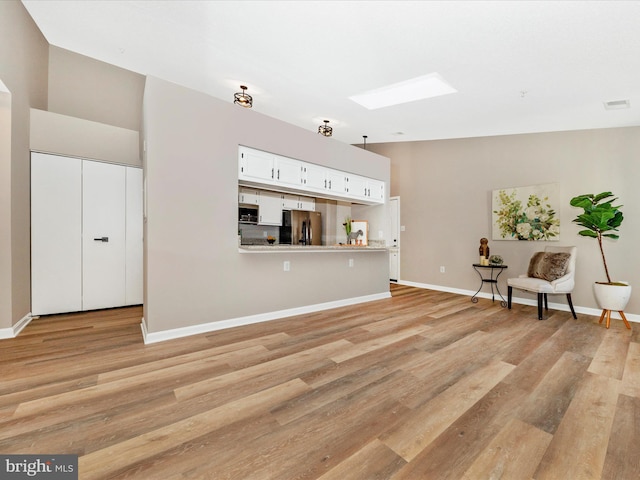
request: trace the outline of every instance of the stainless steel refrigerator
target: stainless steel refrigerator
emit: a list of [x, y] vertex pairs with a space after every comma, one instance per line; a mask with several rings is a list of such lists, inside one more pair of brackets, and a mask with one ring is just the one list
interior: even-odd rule
[[280, 228], [280, 237], [279, 235], [280, 244], [303, 245], [322, 245], [322, 221], [320, 212], [289, 210], [283, 211], [282, 225]]

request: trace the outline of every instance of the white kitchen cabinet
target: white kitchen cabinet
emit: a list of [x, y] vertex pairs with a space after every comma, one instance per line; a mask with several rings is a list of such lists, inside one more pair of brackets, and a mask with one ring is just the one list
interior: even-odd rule
[[291, 194], [281, 194], [282, 204], [282, 210], [295, 210], [299, 209], [299, 196]]
[[32, 314], [39, 315], [113, 307], [142, 303], [142, 178], [141, 169], [60, 156], [32, 153], [31, 171], [32, 249]]
[[378, 180], [372, 179], [368, 179], [368, 190], [369, 196], [372, 201], [375, 201], [380, 203], [384, 203], [385, 199], [385, 193], [384, 182]]
[[348, 194], [347, 173], [332, 169], [326, 169], [327, 189], [329, 191], [333, 194], [346, 196]]
[[368, 190], [367, 192], [368, 184], [367, 179], [368, 178], [353, 174], [348, 174], [348, 193], [351, 198], [360, 199], [368, 199]]
[[[239, 168], [238, 179], [241, 184], [267, 188], [271, 187], [275, 190], [307, 192], [321, 195], [326, 198], [353, 200], [365, 204], [385, 203], [384, 182], [330, 168], [253, 149], [248, 147], [239, 146]], [[253, 203], [246, 200], [240, 199], [240, 203]]]
[[250, 181], [256, 181], [270, 184], [274, 184], [275, 164], [275, 155], [262, 151], [240, 146], [239, 149], [239, 179], [244, 179]]
[[260, 191], [258, 209], [259, 207], [258, 216], [258, 225], [269, 225], [282, 226], [282, 199], [280, 194], [274, 192]]
[[275, 180], [278, 185], [289, 186], [297, 188], [303, 187], [302, 162], [285, 157], [277, 156], [275, 158]]
[[298, 210], [315, 211], [315, 198], [291, 194], [281, 194], [282, 202], [282, 210]]
[[308, 163], [303, 163], [303, 185], [308, 190], [316, 192], [324, 192], [327, 188], [327, 181], [326, 176], [328, 169], [325, 167]]
[[384, 203], [385, 198], [384, 193], [384, 182], [353, 174], [348, 174], [348, 195], [352, 198], [362, 200], [366, 200], [367, 202]]
[[239, 204], [259, 205], [259, 190], [243, 187], [239, 187]]
[[315, 211], [315, 198], [303, 196], [299, 197], [300, 206], [300, 210], [309, 211]]

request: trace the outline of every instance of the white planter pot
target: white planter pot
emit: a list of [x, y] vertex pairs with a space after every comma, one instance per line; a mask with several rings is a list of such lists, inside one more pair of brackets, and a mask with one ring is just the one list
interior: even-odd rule
[[597, 302], [601, 309], [615, 311], [624, 311], [625, 308], [630, 298], [631, 292], [631, 286], [626, 282], [617, 282], [625, 285], [615, 285], [599, 283], [594, 283], [594, 294]]

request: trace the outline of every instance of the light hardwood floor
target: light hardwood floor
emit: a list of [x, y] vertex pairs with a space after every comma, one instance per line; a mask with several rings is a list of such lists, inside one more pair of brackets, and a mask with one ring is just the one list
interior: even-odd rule
[[640, 478], [640, 325], [632, 323], [632, 332], [615, 320], [609, 330], [598, 324], [598, 318], [581, 315], [574, 321], [567, 312], [551, 311], [547, 320], [538, 321], [535, 307], [516, 305], [511, 312], [484, 298], [474, 305], [467, 296], [392, 285], [393, 298], [144, 346], [140, 330], [140, 307], [45, 317], [33, 321], [18, 338], [0, 341], [0, 453], [79, 454], [80, 478], [284, 480], [303, 479], [412, 480], [435, 479], [587, 479], [630, 480]]

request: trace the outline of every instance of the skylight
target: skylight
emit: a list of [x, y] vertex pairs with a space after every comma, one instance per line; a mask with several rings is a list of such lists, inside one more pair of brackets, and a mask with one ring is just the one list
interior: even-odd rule
[[604, 102], [604, 105], [605, 109], [609, 110], [620, 109], [625, 109], [630, 107], [630, 102], [627, 98], [627, 100], [620, 100], [610, 101]]
[[348, 97], [353, 101], [371, 110], [410, 102], [450, 94], [458, 91], [450, 85], [437, 73], [433, 73], [422, 76]]

